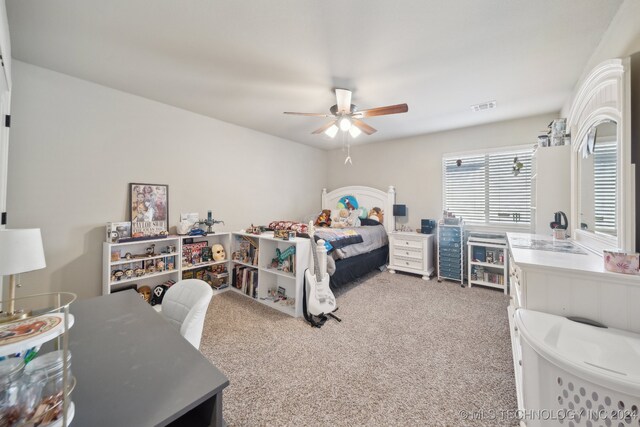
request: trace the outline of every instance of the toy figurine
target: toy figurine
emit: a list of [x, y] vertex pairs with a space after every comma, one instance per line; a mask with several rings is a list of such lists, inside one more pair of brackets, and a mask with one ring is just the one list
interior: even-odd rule
[[133, 270], [134, 269], [129, 268], [124, 271], [124, 274], [128, 280], [129, 279], [132, 278], [134, 273]]
[[124, 273], [122, 270], [116, 270], [112, 272], [112, 281], [120, 281]]
[[144, 269], [140, 268], [136, 268], [134, 271], [134, 273], [136, 277], [140, 277], [144, 275], [145, 273]]
[[148, 286], [143, 286], [138, 289], [138, 292], [143, 299], [147, 302], [151, 301], [150, 300], [151, 294], [151, 288]]
[[158, 260], [156, 263], [156, 269], [159, 271], [164, 271], [165, 267], [165, 262], [162, 260]]

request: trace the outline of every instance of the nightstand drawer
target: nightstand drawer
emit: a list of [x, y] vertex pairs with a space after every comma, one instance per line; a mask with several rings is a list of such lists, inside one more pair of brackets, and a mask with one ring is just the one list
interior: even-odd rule
[[395, 266], [400, 267], [412, 268], [418, 270], [422, 270], [423, 264], [422, 260], [418, 260], [410, 258], [402, 257], [396, 257], [395, 261], [394, 262]]
[[421, 261], [423, 258], [423, 254], [422, 250], [409, 247], [394, 246], [392, 250], [394, 256], [399, 257], [409, 258], [416, 259]]
[[410, 248], [421, 249], [423, 248], [423, 244], [422, 240], [412, 240], [396, 238], [393, 243], [395, 248], [396, 247], [406, 247]]

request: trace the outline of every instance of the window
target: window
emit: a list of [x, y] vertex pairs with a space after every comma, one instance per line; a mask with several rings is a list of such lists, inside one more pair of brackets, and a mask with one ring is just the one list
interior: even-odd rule
[[595, 230], [600, 232], [616, 235], [616, 205], [617, 143], [615, 140], [606, 142], [599, 140], [594, 147], [593, 155], [594, 167], [594, 192], [595, 214]]
[[[467, 223], [491, 225], [517, 225], [528, 226], [531, 222], [531, 163], [532, 149], [518, 147], [479, 154], [451, 154], [443, 156], [443, 204], [445, 209], [464, 219]], [[514, 174], [514, 159], [523, 164], [518, 174]]]

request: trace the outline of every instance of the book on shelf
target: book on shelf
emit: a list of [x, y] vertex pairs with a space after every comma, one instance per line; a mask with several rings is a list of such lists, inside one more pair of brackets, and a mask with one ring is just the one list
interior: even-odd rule
[[472, 255], [474, 260], [480, 262], [485, 262], [486, 258], [486, 248], [485, 248], [481, 246], [473, 246], [473, 253]]
[[241, 265], [236, 265], [233, 270], [232, 285], [243, 293], [255, 298], [257, 294], [258, 278], [258, 270], [254, 268]]

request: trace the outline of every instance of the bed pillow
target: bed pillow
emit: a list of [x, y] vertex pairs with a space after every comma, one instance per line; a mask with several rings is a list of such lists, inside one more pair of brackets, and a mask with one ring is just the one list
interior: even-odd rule
[[380, 225], [382, 224], [378, 221], [374, 219], [366, 218], [360, 218], [361, 226], [373, 226]]

